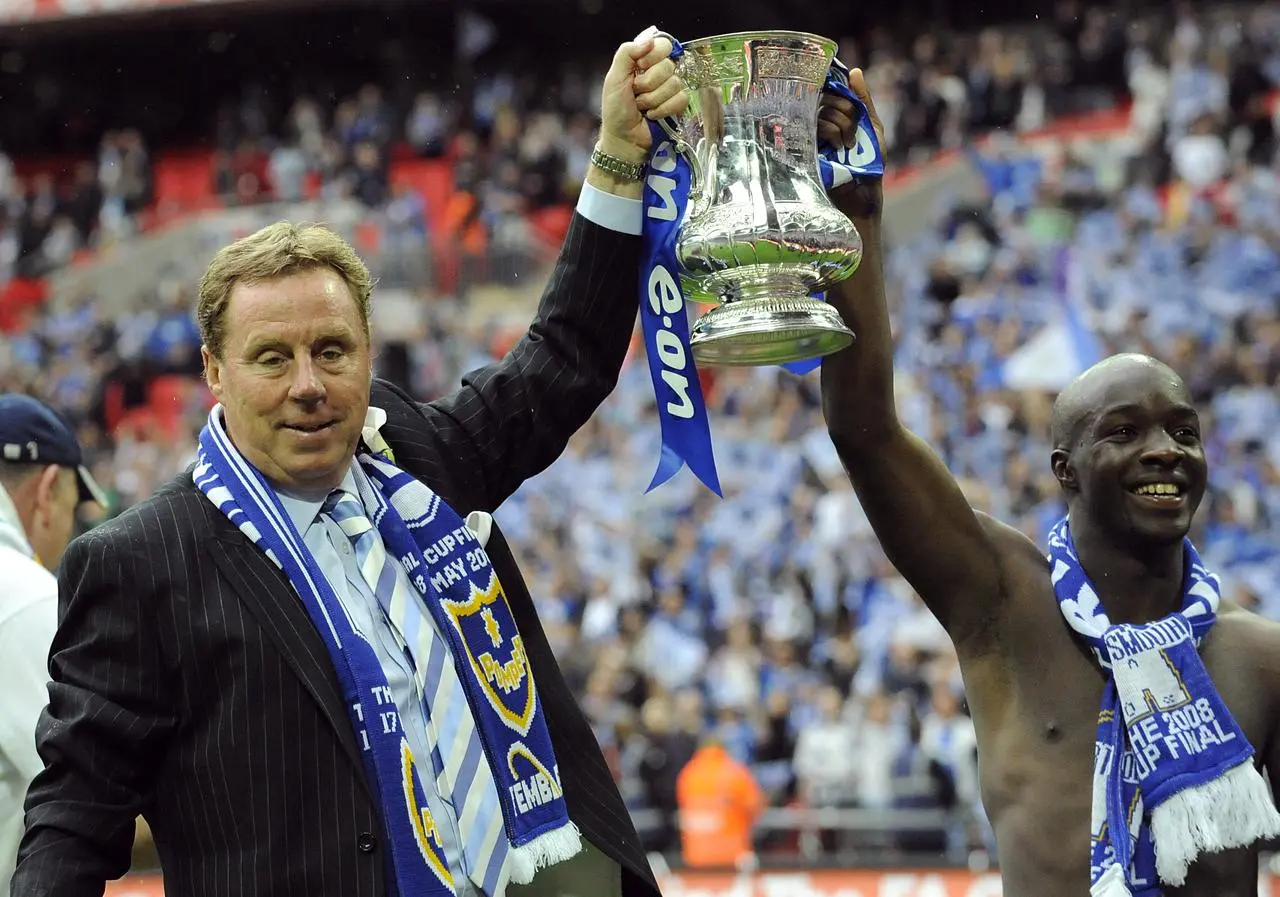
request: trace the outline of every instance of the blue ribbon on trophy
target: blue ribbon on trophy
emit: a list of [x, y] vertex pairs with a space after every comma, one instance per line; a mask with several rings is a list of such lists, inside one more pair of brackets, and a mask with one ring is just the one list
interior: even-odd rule
[[[646, 492], [659, 486], [687, 465], [697, 478], [720, 497], [722, 493], [714, 460], [708, 416], [690, 344], [688, 313], [680, 281], [680, 270], [676, 254], [676, 240], [686, 209], [693, 176], [690, 163], [659, 123], [650, 121], [653, 149], [643, 190], [643, 243], [640, 286], [640, 318], [661, 428], [662, 447], [658, 466]], [[684, 53], [679, 42], [673, 39], [672, 59]]]
[[[693, 177], [692, 164], [677, 147], [675, 123], [649, 122], [653, 145], [643, 192], [642, 261], [640, 275], [640, 319], [661, 428], [661, 450], [658, 466], [646, 492], [655, 489], [687, 465], [693, 474], [718, 496], [722, 495], [714, 458], [708, 415], [691, 346], [687, 305], [681, 285], [676, 243], [688, 203]], [[848, 86], [848, 69], [835, 59], [823, 88], [852, 101], [859, 115], [854, 145], [848, 148], [820, 145], [819, 169], [823, 184], [828, 190], [859, 177], [880, 177], [884, 170], [883, 157], [867, 111]], [[820, 358], [781, 365], [792, 373], [805, 374], [820, 366]], [[673, 37], [671, 58], [679, 58], [685, 50]]]

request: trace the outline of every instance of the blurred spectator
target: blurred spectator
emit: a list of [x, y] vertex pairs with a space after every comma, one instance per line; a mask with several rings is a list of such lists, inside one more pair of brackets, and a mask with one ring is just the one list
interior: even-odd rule
[[837, 687], [827, 685], [818, 693], [816, 718], [802, 729], [797, 740], [793, 761], [799, 795], [806, 805], [813, 807], [836, 807], [853, 805], [858, 782], [861, 759], [858, 755], [855, 730], [844, 716], [844, 699]]
[[438, 158], [444, 154], [450, 125], [448, 110], [438, 95], [431, 92], [418, 93], [405, 126], [405, 136], [409, 143], [418, 154], [425, 158]]
[[48, 700], [47, 673], [50, 645], [57, 629], [58, 585], [54, 573], [72, 534], [78, 505], [106, 499], [92, 476], [83, 473], [83, 454], [74, 434], [54, 410], [27, 396], [0, 393], [0, 574], [6, 586], [0, 601], [0, 656], [3, 660], [6, 684], [0, 707], [0, 887], [7, 891], [23, 829], [22, 803], [31, 781], [43, 767], [33, 736], [38, 717]]
[[866, 809], [883, 810], [892, 806], [896, 797], [894, 785], [894, 765], [906, 747], [906, 730], [895, 722], [891, 701], [883, 692], [868, 694], [862, 701], [861, 715], [855, 730], [855, 743], [852, 754], [856, 758], [858, 773], [856, 779], [858, 804]]
[[[921, 753], [929, 762], [931, 772], [938, 784], [940, 805], [945, 809], [972, 808], [980, 812], [978, 787], [976, 734], [971, 719], [960, 712], [960, 702], [950, 685], [939, 683], [933, 687], [929, 714], [922, 724], [920, 738]], [[963, 857], [967, 844], [965, 830], [961, 827], [949, 832], [949, 848]]]
[[1202, 190], [1219, 182], [1227, 173], [1229, 159], [1226, 144], [1216, 130], [1213, 118], [1206, 114], [1198, 117], [1189, 125], [1186, 133], [1175, 139], [1172, 148], [1174, 174], [1194, 190]]
[[662, 821], [653, 836], [652, 849], [669, 850], [675, 843], [678, 833], [673, 811], [677, 804], [677, 781], [681, 771], [696, 750], [699, 727], [694, 727], [692, 732], [680, 727], [671, 699], [666, 694], [656, 694], [646, 700], [641, 711], [642, 754], [639, 761], [639, 773], [642, 783], [645, 805], [659, 811]]
[[679, 774], [677, 792], [683, 860], [688, 866], [734, 868], [746, 862], [753, 853], [752, 832], [755, 821], [764, 805], [764, 798], [749, 769], [730, 755], [716, 736], [709, 734]]

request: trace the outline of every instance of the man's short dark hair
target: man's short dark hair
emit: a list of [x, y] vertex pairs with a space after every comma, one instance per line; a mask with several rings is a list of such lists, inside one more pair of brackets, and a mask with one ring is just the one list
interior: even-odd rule
[[0, 484], [10, 491], [17, 489], [31, 476], [37, 474], [49, 465], [36, 462], [14, 462], [0, 460]]

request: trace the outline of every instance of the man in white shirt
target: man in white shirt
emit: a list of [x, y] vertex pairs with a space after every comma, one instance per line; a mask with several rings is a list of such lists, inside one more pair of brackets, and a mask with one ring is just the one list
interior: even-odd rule
[[47, 702], [47, 658], [57, 621], [57, 582], [51, 571], [57, 567], [73, 530], [78, 504], [90, 500], [106, 506], [104, 495], [82, 463], [81, 450], [71, 429], [53, 411], [29, 396], [14, 394], [0, 396], [0, 583], [0, 677], [5, 683], [0, 706], [0, 893], [7, 893], [23, 828], [23, 801], [30, 781], [44, 767], [36, 751], [35, 732], [38, 715]]

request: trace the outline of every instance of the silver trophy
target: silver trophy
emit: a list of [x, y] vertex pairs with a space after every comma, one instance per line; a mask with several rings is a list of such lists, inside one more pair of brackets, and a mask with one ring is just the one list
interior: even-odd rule
[[691, 103], [676, 128], [663, 124], [693, 171], [691, 192], [677, 240], [676, 253], [686, 300], [712, 307], [692, 324], [690, 342], [695, 360], [712, 365], [765, 365], [821, 357], [848, 346], [855, 337], [832, 306], [812, 295], [853, 274], [861, 260], [863, 242], [854, 225], [828, 200], [819, 175], [816, 131], [820, 94], [837, 48], [832, 40], [802, 32], [764, 31], [713, 36], [687, 42], [677, 65]]

